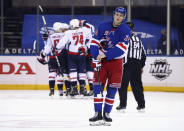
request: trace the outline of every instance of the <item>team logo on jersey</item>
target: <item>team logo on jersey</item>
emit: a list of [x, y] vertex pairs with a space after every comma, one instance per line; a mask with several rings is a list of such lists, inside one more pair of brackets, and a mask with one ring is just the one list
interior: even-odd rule
[[170, 68], [170, 63], [169, 65], [166, 59], [162, 60], [163, 59], [158, 60], [156, 59], [153, 64], [151, 64], [150, 72], [152, 75], [153, 76], [157, 79], [160, 80], [165, 80], [172, 72], [172, 70]]
[[98, 29], [95, 33], [96, 37], [98, 34]]
[[109, 33], [109, 31], [105, 31], [105, 34], [103, 35], [107, 36]]
[[128, 40], [130, 39], [128, 35], [125, 35], [127, 36], [123, 39], [126, 41], [130, 41]]

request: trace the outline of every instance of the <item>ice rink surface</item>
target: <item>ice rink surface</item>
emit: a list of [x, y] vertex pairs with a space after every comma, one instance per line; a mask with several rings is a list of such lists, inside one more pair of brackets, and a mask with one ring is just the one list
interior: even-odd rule
[[156, 92], [145, 92], [146, 108], [145, 113], [137, 112], [136, 107], [137, 105], [134, 99], [132, 92], [128, 92], [128, 102], [127, 109], [125, 113], [119, 112], [115, 109], [119, 102], [117, 93], [113, 109], [111, 115], [113, 121], [111, 126], [89, 126], [88, 119], [94, 115], [93, 102], [93, 97], [82, 98], [78, 98], [72, 99], [65, 96], [61, 98], [58, 96], [58, 92], [56, 90], [54, 98], [49, 98], [47, 90], [33, 90], [27, 90], [23, 91], [19, 90], [14, 91], [12, 90], [0, 90], [0, 131], [184, 131], [184, 93], [178, 93]]

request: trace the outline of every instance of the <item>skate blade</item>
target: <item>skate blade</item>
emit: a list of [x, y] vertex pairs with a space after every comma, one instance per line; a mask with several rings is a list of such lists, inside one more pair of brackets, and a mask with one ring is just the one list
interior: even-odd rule
[[122, 113], [126, 113], [126, 109], [122, 109], [118, 110], [118, 112]]
[[141, 109], [137, 111], [140, 113], [145, 113], [145, 109]]
[[54, 95], [49, 95], [49, 96], [52, 100], [54, 97]]
[[103, 121], [101, 120], [94, 122], [90, 122], [90, 126], [99, 126], [103, 125]]
[[103, 121], [103, 125], [106, 126], [111, 126], [111, 122], [109, 122]]

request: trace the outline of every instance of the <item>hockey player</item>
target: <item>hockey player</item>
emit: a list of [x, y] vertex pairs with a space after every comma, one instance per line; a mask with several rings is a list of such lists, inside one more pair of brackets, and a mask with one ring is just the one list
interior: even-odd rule
[[[93, 85], [94, 71], [93, 67], [91, 65], [92, 60], [92, 56], [90, 52], [90, 44], [88, 44], [87, 47], [86, 63], [86, 72], [87, 78], [89, 85], [89, 93], [88, 91], [87, 96], [92, 96], [93, 94]], [[88, 28], [86, 29], [90, 30], [92, 37], [94, 34], [95, 30], [94, 26], [86, 22], [86, 20], [80, 20], [80, 26], [83, 27]], [[89, 41], [88, 43], [90, 43]]]
[[41, 51], [40, 56], [38, 59], [38, 61], [43, 62], [45, 57], [50, 54], [49, 59], [48, 65], [49, 73], [49, 85], [50, 91], [49, 96], [55, 95], [54, 94], [55, 79], [57, 79], [57, 86], [59, 91], [59, 95], [62, 96], [63, 96], [63, 78], [61, 74], [62, 73], [63, 73], [64, 68], [64, 64], [62, 55], [59, 55], [63, 52], [60, 50], [54, 54], [53, 51], [60, 39], [64, 36], [64, 32], [70, 27], [68, 26], [67, 28], [67, 24], [64, 24], [59, 22], [55, 22], [53, 25], [53, 29], [55, 30], [55, 33], [49, 36], [47, 40], [43, 50]]
[[[101, 121], [104, 120], [103, 124], [107, 125], [111, 125], [112, 120], [109, 115], [112, 109], [116, 92], [117, 92], [117, 88], [120, 88], [123, 68], [122, 67], [123, 63], [123, 59], [122, 58], [127, 54], [128, 42], [130, 34], [130, 30], [128, 26], [123, 22], [126, 18], [126, 9], [122, 7], [117, 7], [114, 12], [113, 15], [113, 21], [111, 21], [105, 22], [99, 25], [95, 38], [91, 42], [90, 50], [92, 54], [93, 57], [99, 61], [101, 61], [101, 67], [99, 71], [95, 71], [94, 76], [94, 105], [95, 113], [94, 117], [93, 117], [89, 119], [90, 125], [94, 125], [101, 124]], [[107, 78], [108, 80], [107, 93], [105, 99], [105, 101], [103, 109], [103, 115], [102, 117], [103, 95], [104, 85], [105, 85]], [[100, 41], [103, 41], [103, 45], [100, 45]], [[105, 51], [98, 51], [102, 48]], [[99, 63], [100, 62], [96, 62], [98, 68]]]
[[65, 35], [60, 41], [58, 45], [55, 47], [58, 49], [62, 49], [66, 44], [70, 43], [68, 47], [68, 54], [67, 58], [68, 63], [69, 73], [71, 84], [71, 88], [70, 95], [73, 96], [74, 96], [78, 94], [77, 85], [78, 76], [79, 78], [80, 90], [80, 94], [86, 95], [85, 83], [86, 77], [86, 40], [91, 40], [92, 37], [91, 34], [88, 29], [84, 28], [85, 27], [80, 28], [78, 19], [72, 19], [70, 22], [70, 24], [71, 30], [67, 31]]

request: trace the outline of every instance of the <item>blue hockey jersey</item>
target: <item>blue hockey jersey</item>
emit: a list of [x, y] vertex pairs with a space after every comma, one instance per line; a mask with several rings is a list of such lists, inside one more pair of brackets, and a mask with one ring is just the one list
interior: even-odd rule
[[100, 44], [100, 40], [102, 39], [106, 39], [107, 41], [107, 43], [105, 47], [103, 47], [103, 51], [102, 51], [105, 55], [107, 60], [118, 59], [123, 58], [126, 54], [128, 50], [128, 44], [130, 33], [130, 28], [124, 23], [122, 23], [119, 27], [115, 28], [113, 26], [113, 21], [109, 21], [100, 24], [96, 33], [96, 34], [91, 42], [90, 49], [92, 55], [95, 59], [97, 57], [100, 51], [99, 50], [101, 45]]

